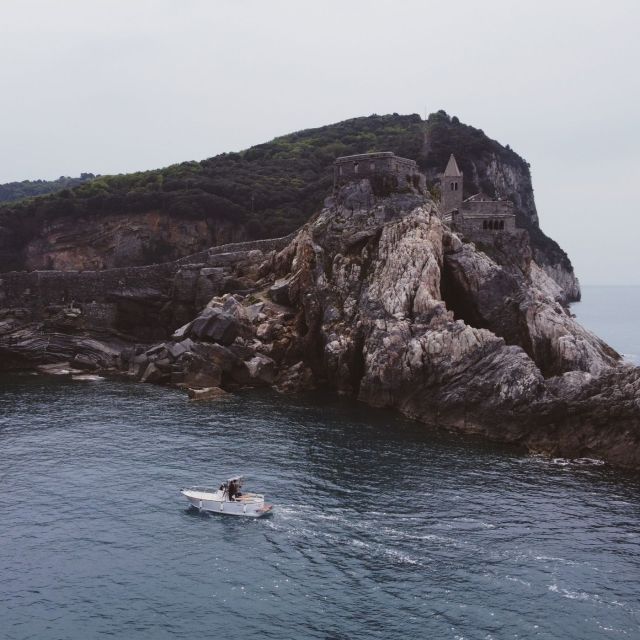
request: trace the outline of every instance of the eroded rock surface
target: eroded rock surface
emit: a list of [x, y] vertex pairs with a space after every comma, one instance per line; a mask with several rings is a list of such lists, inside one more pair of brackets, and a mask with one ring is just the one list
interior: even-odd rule
[[429, 196], [412, 190], [379, 197], [365, 180], [345, 187], [289, 241], [282, 246], [232, 250], [214, 257], [216, 262], [164, 269], [168, 283], [154, 298], [164, 339], [144, 342], [118, 332], [117, 316], [127, 308], [119, 306], [112, 322], [103, 323], [99, 332], [78, 303], [45, 317], [29, 306], [29, 297], [20, 297], [21, 307], [5, 308], [0, 317], [0, 353], [11, 366], [65, 361], [84, 369], [118, 371], [136, 380], [179, 385], [202, 397], [208, 389], [234, 390], [249, 386], [269, 386], [288, 393], [323, 386], [376, 406], [394, 408], [425, 423], [562, 455], [601, 457], [627, 467], [640, 468], [640, 370], [621, 363], [618, 353], [580, 326], [561, 303], [564, 293], [536, 261], [526, 233], [503, 234], [493, 247], [481, 247], [465, 242], [445, 226]]

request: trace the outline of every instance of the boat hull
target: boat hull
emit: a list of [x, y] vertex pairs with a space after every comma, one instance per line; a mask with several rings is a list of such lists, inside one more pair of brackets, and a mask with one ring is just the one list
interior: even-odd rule
[[223, 515], [228, 515], [257, 518], [262, 517], [268, 514], [272, 511], [272, 505], [265, 504], [264, 501], [235, 501], [211, 499], [201, 495], [193, 495], [187, 490], [180, 491], [187, 499], [191, 506], [208, 513]]

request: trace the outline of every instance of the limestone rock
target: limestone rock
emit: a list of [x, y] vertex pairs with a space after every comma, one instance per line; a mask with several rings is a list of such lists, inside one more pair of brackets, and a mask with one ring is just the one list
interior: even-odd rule
[[278, 304], [286, 306], [291, 306], [290, 292], [291, 278], [283, 278], [276, 281], [269, 289], [269, 297]]
[[162, 382], [169, 381], [170, 377], [167, 372], [162, 371], [155, 363], [151, 362], [147, 366], [143, 373], [141, 378], [141, 382], [159, 383]]
[[213, 362], [200, 357], [193, 357], [188, 362], [184, 370], [184, 382], [191, 387], [215, 387], [220, 385], [222, 378], [222, 369]]
[[223, 398], [229, 394], [219, 387], [209, 387], [205, 388], [188, 388], [188, 395], [191, 400], [203, 401], [204, 400], [215, 400]]
[[250, 378], [254, 381], [268, 385], [273, 383], [276, 374], [275, 363], [272, 359], [263, 355], [256, 355], [244, 363], [249, 373]]

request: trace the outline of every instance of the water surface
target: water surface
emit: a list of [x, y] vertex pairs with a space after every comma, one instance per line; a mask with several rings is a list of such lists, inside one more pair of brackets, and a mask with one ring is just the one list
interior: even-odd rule
[[[246, 393], [215, 404], [192, 404], [180, 393], [149, 385], [110, 382], [84, 383], [27, 377], [2, 380], [0, 403], [0, 468], [3, 487], [0, 526], [0, 618], [5, 639], [161, 638], [381, 638], [636, 638], [639, 626], [640, 526], [639, 483], [633, 478], [595, 464], [574, 464], [528, 456], [466, 438], [435, 434], [391, 414], [317, 395], [288, 399], [269, 393]], [[199, 515], [187, 509], [178, 487], [219, 480], [240, 470], [276, 505], [274, 516], [261, 520]]]
[[[89, 383], [28, 376], [0, 379], [0, 571], [0, 636], [10, 639], [162, 638], [289, 639], [558, 638], [579, 640], [640, 637], [640, 480], [589, 461], [572, 462], [534, 457], [472, 439], [436, 433], [391, 414], [319, 394], [290, 398], [264, 392], [243, 393], [218, 403], [192, 404], [179, 392], [153, 386], [105, 381]], [[579, 320], [630, 357], [640, 353], [634, 319], [640, 317], [640, 288], [584, 288], [584, 302], [573, 306]], [[261, 520], [199, 515], [187, 509], [180, 486], [216, 482], [241, 471], [276, 505], [274, 516]]]

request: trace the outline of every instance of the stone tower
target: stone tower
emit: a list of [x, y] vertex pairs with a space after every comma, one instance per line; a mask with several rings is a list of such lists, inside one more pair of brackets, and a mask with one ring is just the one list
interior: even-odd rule
[[443, 214], [448, 213], [455, 209], [460, 209], [463, 199], [463, 175], [458, 166], [453, 154], [451, 154], [445, 170], [441, 177], [441, 209]]

